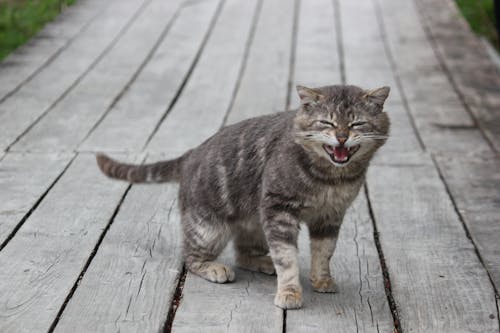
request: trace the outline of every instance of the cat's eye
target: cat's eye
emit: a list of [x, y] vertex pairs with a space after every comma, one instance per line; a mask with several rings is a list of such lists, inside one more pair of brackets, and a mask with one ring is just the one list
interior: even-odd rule
[[356, 127], [360, 127], [366, 124], [367, 123], [363, 121], [357, 121], [359, 122], [354, 122], [349, 126], [353, 128]]
[[319, 123], [335, 128], [336, 127], [334, 123], [324, 120], [319, 120]]

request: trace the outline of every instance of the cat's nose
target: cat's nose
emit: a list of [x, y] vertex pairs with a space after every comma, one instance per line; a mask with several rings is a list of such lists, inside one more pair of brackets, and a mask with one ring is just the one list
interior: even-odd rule
[[348, 135], [344, 133], [338, 133], [336, 136], [338, 142], [342, 145], [347, 141], [348, 137]]

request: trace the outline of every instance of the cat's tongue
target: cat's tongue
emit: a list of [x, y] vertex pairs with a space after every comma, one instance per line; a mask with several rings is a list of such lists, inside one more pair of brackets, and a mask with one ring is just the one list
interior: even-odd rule
[[349, 152], [348, 148], [343, 146], [336, 146], [333, 151], [335, 158], [336, 159], [340, 161], [346, 160], [348, 158], [348, 154]]

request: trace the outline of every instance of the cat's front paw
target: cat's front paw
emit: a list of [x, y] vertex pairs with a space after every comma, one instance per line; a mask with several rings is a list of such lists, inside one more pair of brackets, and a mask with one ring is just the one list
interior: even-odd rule
[[275, 305], [283, 309], [296, 309], [302, 307], [302, 287], [298, 286], [287, 286], [283, 289], [279, 290], [275, 297], [274, 302]]
[[229, 267], [225, 265], [217, 263], [211, 263], [206, 269], [205, 273], [203, 277], [212, 282], [219, 283], [225, 283], [234, 281], [235, 277], [234, 271]]
[[315, 278], [317, 279], [312, 278], [311, 281], [312, 286], [314, 290], [314, 291], [324, 293], [333, 293], [337, 291], [337, 288], [334, 279], [330, 277], [325, 277], [327, 278]]

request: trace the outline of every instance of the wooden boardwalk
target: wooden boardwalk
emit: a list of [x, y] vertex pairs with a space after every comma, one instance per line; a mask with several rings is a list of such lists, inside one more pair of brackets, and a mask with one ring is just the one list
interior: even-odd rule
[[[0, 332], [279, 332], [499, 332], [500, 240], [500, 73], [449, 0], [79, 0], [33, 39], [0, 64]], [[236, 269], [237, 280], [232, 284], [216, 285], [185, 272], [183, 267], [175, 185], [130, 185], [106, 179], [95, 166], [94, 152], [103, 151], [130, 162], [174, 157], [203, 141], [222, 126], [250, 117], [296, 107], [295, 83], [316, 86], [348, 82], [369, 88], [385, 85], [392, 87], [387, 109], [393, 122], [391, 138], [369, 170], [367, 183], [347, 215], [332, 265], [339, 289], [338, 294], [313, 294], [307, 280], [309, 250], [306, 231], [302, 232], [300, 243], [302, 277], [305, 289], [303, 309], [285, 312], [273, 306], [276, 278]], [[230, 248], [221, 259], [233, 265]]]

